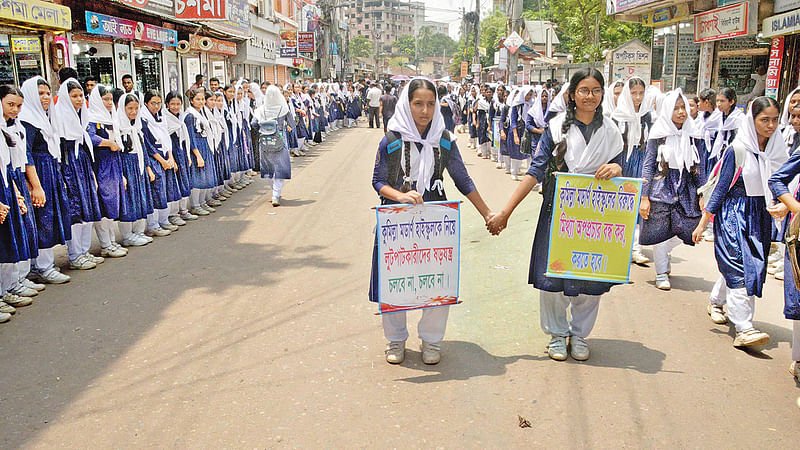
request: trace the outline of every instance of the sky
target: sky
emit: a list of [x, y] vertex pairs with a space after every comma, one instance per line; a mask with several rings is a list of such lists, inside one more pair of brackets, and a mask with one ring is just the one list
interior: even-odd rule
[[[461, 22], [461, 10], [462, 6], [466, 11], [472, 11], [475, 7], [475, 0], [422, 0], [426, 6], [426, 20], [450, 23], [449, 34], [453, 39], [457, 39], [459, 34]], [[480, 0], [481, 4], [482, 17], [485, 17], [492, 10], [493, 0]]]

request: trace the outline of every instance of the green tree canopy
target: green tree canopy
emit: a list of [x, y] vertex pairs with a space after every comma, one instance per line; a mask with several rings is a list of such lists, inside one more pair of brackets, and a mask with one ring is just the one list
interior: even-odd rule
[[366, 58], [372, 55], [373, 44], [371, 40], [364, 36], [358, 36], [350, 41], [348, 46], [349, 52], [349, 56], [352, 58]]
[[404, 35], [393, 42], [392, 46], [399, 55], [406, 56], [413, 59], [415, 55], [415, 44], [416, 46], [416, 55], [421, 59], [426, 57], [447, 55], [449, 58], [457, 49], [459, 45], [448, 36], [442, 33], [434, 33], [432, 29], [428, 27], [421, 27], [416, 38], [412, 35]]

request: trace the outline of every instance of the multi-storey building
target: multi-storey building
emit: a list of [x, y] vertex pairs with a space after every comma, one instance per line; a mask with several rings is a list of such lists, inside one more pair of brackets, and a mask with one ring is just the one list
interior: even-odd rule
[[415, 30], [415, 17], [416, 9], [412, 8], [412, 2], [397, 0], [350, 0], [345, 2], [346, 6], [345, 12], [350, 33], [350, 37], [363, 36], [371, 39], [375, 38], [382, 47], [389, 45], [400, 37], [406, 35], [413, 35]]

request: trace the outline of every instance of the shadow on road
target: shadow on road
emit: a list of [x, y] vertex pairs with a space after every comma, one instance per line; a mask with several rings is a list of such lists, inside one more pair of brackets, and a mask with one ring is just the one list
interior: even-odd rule
[[[667, 355], [659, 350], [649, 348], [639, 342], [611, 339], [599, 339], [587, 338], [591, 351], [591, 356], [589, 360], [584, 362], [578, 362], [571, 359], [569, 361], [577, 364], [601, 367], [628, 369], [647, 374], [654, 374], [662, 371], [663, 363]], [[668, 371], [672, 373], [683, 373], [678, 371]]]

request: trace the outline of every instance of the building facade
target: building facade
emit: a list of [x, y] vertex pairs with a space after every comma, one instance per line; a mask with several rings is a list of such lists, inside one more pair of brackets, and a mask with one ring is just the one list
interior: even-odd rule
[[412, 3], [398, 0], [351, 0], [346, 3], [345, 12], [350, 38], [362, 36], [375, 40], [384, 48], [402, 36], [415, 34], [415, 15], [417, 10], [412, 8]]

